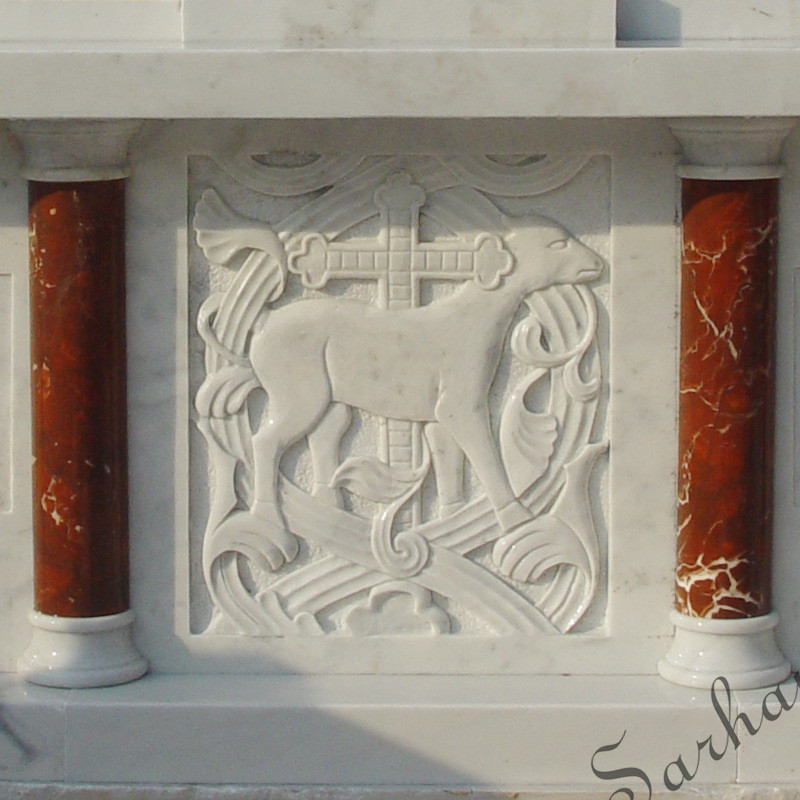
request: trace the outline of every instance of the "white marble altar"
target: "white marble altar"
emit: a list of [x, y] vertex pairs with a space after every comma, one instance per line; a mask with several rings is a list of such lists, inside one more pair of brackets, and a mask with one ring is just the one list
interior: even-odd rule
[[[668, 119], [800, 117], [799, 4], [790, 0], [581, 1], [579, 5], [448, 0], [435, 15], [397, 3], [231, 2], [224, 13], [207, 0], [0, 0], [0, 147], [0, 647], [0, 798], [88, 788], [159, 795], [193, 783], [241, 797], [423, 797], [451, 791], [607, 797], [614, 792], [711, 793], [796, 790], [800, 711], [789, 707], [798, 685], [789, 677], [783, 708], [769, 686], [748, 691], [681, 687], [663, 681], [656, 666], [671, 647], [675, 572], [679, 289], [676, 165], [693, 156], [671, 135]], [[22, 120], [62, 120], [141, 120], [128, 152], [110, 155], [110, 166], [127, 161], [128, 415], [132, 634], [150, 674], [129, 685], [69, 691], [24, 684], [15, 671], [31, 637], [32, 592], [28, 255], [24, 169], [33, 163]], [[798, 564], [797, 265], [800, 261], [800, 141], [797, 131], [759, 151], [757, 122], [746, 142], [746, 167], [783, 164], [777, 292], [776, 426], [772, 601], [781, 653], [800, 667]], [[98, 152], [87, 135], [85, 147], [39, 150], [48, 169], [81, 169]], [[735, 745], [714, 704], [763, 726]], [[524, 286], [490, 319], [491, 308], [524, 278]]]

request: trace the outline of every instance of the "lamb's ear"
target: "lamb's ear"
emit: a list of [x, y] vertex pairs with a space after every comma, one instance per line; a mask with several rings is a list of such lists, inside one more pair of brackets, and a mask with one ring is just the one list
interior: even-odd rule
[[503, 277], [509, 274], [515, 266], [515, 257], [507, 248], [502, 238], [496, 234], [482, 233], [476, 237], [474, 248], [474, 280], [482, 289], [491, 290], [498, 287]]

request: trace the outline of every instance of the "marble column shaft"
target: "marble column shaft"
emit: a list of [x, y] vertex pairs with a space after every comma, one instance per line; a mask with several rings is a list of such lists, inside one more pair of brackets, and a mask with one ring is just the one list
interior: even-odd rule
[[32, 393], [34, 466], [33, 479], [35, 609], [56, 617], [96, 617], [120, 613], [128, 609], [128, 557], [125, 332], [125, 213], [123, 180], [74, 182], [29, 182]]
[[678, 558], [676, 582], [676, 609], [684, 615], [720, 619], [758, 616], [770, 612], [774, 402], [775, 284], [778, 202], [778, 179], [770, 178], [751, 180], [712, 180], [685, 176], [682, 180], [681, 347], [678, 497]]

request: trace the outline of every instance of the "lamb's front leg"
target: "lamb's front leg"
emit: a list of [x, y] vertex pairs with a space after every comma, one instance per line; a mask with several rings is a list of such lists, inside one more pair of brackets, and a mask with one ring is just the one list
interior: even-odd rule
[[462, 507], [464, 503], [464, 493], [463, 489], [464, 475], [464, 452], [445, 428], [439, 422], [432, 422], [425, 425], [424, 433], [430, 447], [432, 464], [437, 488], [439, 511], [440, 518], [447, 517]]

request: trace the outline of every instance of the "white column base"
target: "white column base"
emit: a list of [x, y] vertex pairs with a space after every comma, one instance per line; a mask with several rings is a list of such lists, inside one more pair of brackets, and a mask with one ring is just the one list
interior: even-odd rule
[[87, 618], [54, 617], [33, 611], [29, 617], [33, 630], [32, 642], [18, 663], [19, 674], [28, 682], [56, 688], [84, 688], [116, 685], [139, 679], [147, 670], [147, 663], [132, 643], [130, 627], [135, 616], [130, 610], [119, 614]]
[[659, 663], [658, 668], [660, 675], [672, 683], [699, 688], [709, 688], [717, 677], [724, 676], [732, 689], [744, 690], [772, 686], [788, 678], [791, 667], [778, 648], [774, 633], [778, 620], [777, 614], [773, 612], [763, 616], [739, 619], [708, 619], [688, 616], [673, 610], [671, 619], [675, 626], [675, 637], [669, 653]]

